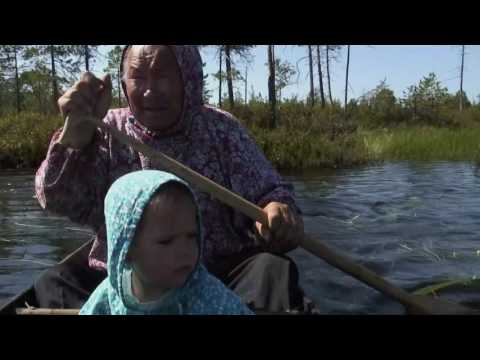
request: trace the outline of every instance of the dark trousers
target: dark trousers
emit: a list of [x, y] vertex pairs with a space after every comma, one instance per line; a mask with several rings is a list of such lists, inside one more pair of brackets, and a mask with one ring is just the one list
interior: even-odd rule
[[[286, 256], [280, 256], [267, 253], [251, 253], [232, 256], [217, 262], [213, 265], [207, 266], [209, 271], [242, 298], [247, 305], [254, 310], [259, 310], [273, 313], [278, 312], [292, 311], [308, 312], [312, 310], [313, 306], [305, 297], [298, 283], [298, 271], [294, 262]], [[89, 268], [86, 258], [82, 263], [68, 262], [59, 264], [43, 273], [34, 285], [38, 304], [36, 306], [42, 308], [81, 308], [93, 291], [106, 276], [106, 273]]]
[[252, 310], [260, 310], [270, 312], [284, 312], [292, 310], [304, 311], [304, 294], [299, 285], [299, 276], [297, 266], [289, 257], [276, 255], [268, 253], [257, 252], [248, 254], [232, 256], [222, 261], [217, 262], [213, 265], [208, 266], [210, 273], [218, 278], [228, 287], [241, 297], [244, 303], [248, 305]]

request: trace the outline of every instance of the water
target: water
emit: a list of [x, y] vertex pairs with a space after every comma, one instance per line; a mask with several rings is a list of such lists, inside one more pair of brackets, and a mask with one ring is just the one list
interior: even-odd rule
[[[343, 252], [399, 286], [410, 290], [435, 282], [451, 278], [464, 278], [480, 275], [480, 205], [480, 177], [475, 167], [468, 163], [437, 162], [432, 163], [399, 162], [353, 169], [315, 172], [285, 176], [295, 185], [299, 204], [303, 211], [307, 233], [326, 242], [334, 249]], [[2, 172], [0, 176], [0, 302], [29, 286], [39, 273], [61, 259], [91, 237], [90, 231], [67, 220], [42, 211], [33, 195], [33, 177], [30, 173]], [[292, 255], [299, 265], [303, 287], [324, 313], [335, 314], [355, 313], [384, 314], [404, 313], [401, 306], [302, 250], [295, 250]], [[465, 291], [446, 295], [454, 301], [478, 300], [472, 292]]]
[[0, 304], [6, 299], [29, 287], [37, 276], [44, 270], [55, 264], [91, 237], [91, 231], [70, 222], [66, 219], [43, 211], [34, 197], [34, 176], [30, 173], [0, 171]]

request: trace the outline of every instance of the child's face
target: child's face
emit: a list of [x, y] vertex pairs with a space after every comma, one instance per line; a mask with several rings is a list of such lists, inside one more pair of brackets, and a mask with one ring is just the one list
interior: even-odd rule
[[182, 286], [195, 267], [198, 259], [199, 247], [197, 240], [197, 230], [196, 209], [191, 197], [184, 193], [180, 193], [173, 196], [162, 194], [156, 196], [147, 207], [144, 213], [129, 254], [129, 259], [133, 264], [135, 273], [150, 290], [166, 291], [173, 288], [177, 288]]

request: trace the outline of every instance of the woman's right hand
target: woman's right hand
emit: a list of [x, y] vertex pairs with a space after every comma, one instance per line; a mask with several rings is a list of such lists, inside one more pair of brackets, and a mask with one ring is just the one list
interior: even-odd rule
[[99, 79], [89, 72], [84, 72], [78, 81], [59, 98], [58, 105], [62, 116], [66, 119], [59, 143], [75, 149], [81, 149], [90, 144], [96, 130], [96, 126], [84, 118], [88, 116], [103, 119], [106, 115], [110, 107], [112, 99], [112, 88], [110, 76], [106, 75], [101, 79]]

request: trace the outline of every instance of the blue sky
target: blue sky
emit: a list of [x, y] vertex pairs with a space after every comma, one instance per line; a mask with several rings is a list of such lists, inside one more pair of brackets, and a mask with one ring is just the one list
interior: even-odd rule
[[[442, 85], [447, 87], [450, 92], [455, 92], [459, 89], [460, 67], [460, 46], [448, 45], [376, 45], [372, 46], [352, 45], [350, 58], [349, 93], [349, 98], [356, 98], [373, 88], [386, 78], [387, 83], [394, 92], [397, 97], [401, 97], [408, 86], [413, 85], [430, 72], [435, 72]], [[480, 45], [467, 45], [466, 50], [464, 76], [464, 89], [470, 100], [478, 101], [477, 97], [480, 93]], [[253, 61], [249, 68], [248, 75], [249, 82], [248, 91], [249, 96], [253, 85], [256, 94], [261, 93], [265, 98], [267, 94], [267, 53], [265, 45], [259, 45], [253, 51]], [[331, 64], [332, 78], [332, 89], [333, 97], [342, 101], [345, 83], [346, 49], [341, 52], [339, 60]], [[282, 97], [290, 97], [297, 94], [300, 99], [306, 97], [309, 91], [308, 68], [308, 59], [299, 63], [300, 76], [297, 83], [289, 86], [283, 91]], [[276, 45], [275, 56], [292, 63], [295, 67], [299, 59], [307, 56], [307, 48], [290, 45]], [[206, 66], [204, 71], [209, 74], [216, 72], [218, 68], [218, 60], [215, 55], [215, 50], [202, 50], [202, 56]], [[218, 84], [210, 75], [208, 85], [214, 95], [212, 100], [217, 102]], [[100, 60], [96, 65], [95, 72], [99, 73], [104, 66]], [[244, 90], [244, 83], [238, 83], [239, 89], [243, 96]], [[101, 48], [102, 53], [109, 50], [110, 46]], [[245, 69], [243, 64], [238, 64], [243, 73]], [[318, 86], [318, 79], [315, 77], [315, 86]], [[292, 79], [296, 82], [297, 78]]]

